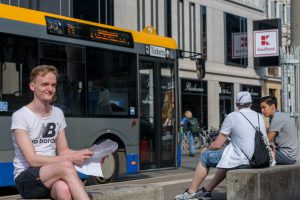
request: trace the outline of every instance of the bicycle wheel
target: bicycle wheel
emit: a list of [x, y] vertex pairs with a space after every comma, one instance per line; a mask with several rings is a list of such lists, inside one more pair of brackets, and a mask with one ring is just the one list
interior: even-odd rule
[[205, 147], [207, 142], [206, 137], [201, 136], [200, 138], [201, 142], [201, 148]]

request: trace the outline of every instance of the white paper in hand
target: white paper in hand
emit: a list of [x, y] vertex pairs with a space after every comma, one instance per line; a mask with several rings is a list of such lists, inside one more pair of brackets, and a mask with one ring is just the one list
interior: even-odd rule
[[106, 156], [112, 153], [117, 150], [118, 146], [118, 144], [117, 143], [109, 139], [99, 144], [96, 144], [91, 147], [90, 150], [94, 152], [93, 156], [84, 163], [83, 165], [79, 166], [75, 166], [76, 170], [81, 173], [94, 176], [103, 177], [100, 160]]

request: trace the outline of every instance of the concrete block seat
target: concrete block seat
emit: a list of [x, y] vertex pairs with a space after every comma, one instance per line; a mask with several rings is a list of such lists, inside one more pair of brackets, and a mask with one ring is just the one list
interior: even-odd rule
[[[164, 196], [163, 192], [163, 188], [161, 186], [153, 184], [141, 185], [143, 184], [117, 184], [119, 185], [113, 184], [106, 185], [104, 184], [100, 184], [102, 185], [87, 186], [86, 188], [91, 200], [121, 200], [119, 199], [126, 200], [163, 200]], [[4, 199], [7, 200], [23, 200], [20, 195], [12, 195], [14, 196], [4, 197], [0, 197], [0, 200]]]
[[293, 165], [277, 165], [272, 167], [257, 169], [242, 169], [229, 171], [226, 178], [227, 184], [227, 200], [236, 200], [240, 199], [247, 200], [265, 200], [300, 199], [300, 164], [297, 163]]
[[163, 188], [161, 186], [153, 184], [141, 185], [129, 184], [123, 185], [118, 185], [112, 184], [114, 185], [105, 186], [107, 185], [88, 186], [87, 189], [89, 195], [92, 200], [121, 200], [119, 199], [126, 200], [163, 200], [164, 196], [163, 192]]

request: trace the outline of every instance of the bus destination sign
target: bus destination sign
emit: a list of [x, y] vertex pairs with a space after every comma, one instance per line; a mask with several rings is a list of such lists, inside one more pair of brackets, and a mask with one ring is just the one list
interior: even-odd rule
[[94, 41], [127, 47], [133, 48], [134, 44], [132, 34], [128, 32], [101, 27], [81, 23], [50, 17], [46, 17], [47, 29], [47, 33], [50, 34], [79, 39]]

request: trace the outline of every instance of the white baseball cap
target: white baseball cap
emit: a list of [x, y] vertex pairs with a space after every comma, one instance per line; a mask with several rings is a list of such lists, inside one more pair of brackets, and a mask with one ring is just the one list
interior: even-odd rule
[[252, 101], [251, 94], [249, 92], [245, 91], [242, 91], [237, 94], [235, 103], [237, 103], [241, 105], [243, 105], [247, 103], [251, 103]]

